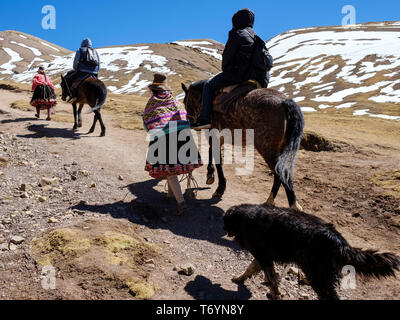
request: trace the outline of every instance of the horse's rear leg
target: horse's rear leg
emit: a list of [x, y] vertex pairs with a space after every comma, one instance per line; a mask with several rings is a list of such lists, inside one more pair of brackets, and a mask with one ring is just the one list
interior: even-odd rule
[[88, 134], [92, 134], [94, 132], [96, 125], [96, 124], [98, 120], [98, 116], [96, 113], [94, 114], [93, 123], [88, 133]]
[[288, 179], [287, 183], [282, 181], [282, 183], [285, 189], [289, 204], [290, 208], [294, 209], [298, 211], [303, 211], [303, 209], [299, 204], [297, 201], [297, 198], [295, 194], [294, 187], [291, 175]]
[[104, 137], [106, 133], [106, 129], [104, 124], [102, 118], [100, 111], [101, 110], [96, 110], [95, 112], [97, 116], [101, 126], [101, 132], [100, 137]]
[[82, 117], [81, 113], [84, 106], [84, 104], [80, 104], [79, 106], [78, 113], [78, 126], [79, 128], [82, 127]]
[[73, 130], [77, 130], [78, 129], [77, 116], [77, 107], [76, 103], [73, 103], [72, 106], [73, 106], [74, 122]]
[[280, 178], [278, 174], [274, 173], [274, 181], [272, 189], [266, 204], [273, 205], [274, 207], [275, 203], [275, 200], [276, 198], [282, 183]]

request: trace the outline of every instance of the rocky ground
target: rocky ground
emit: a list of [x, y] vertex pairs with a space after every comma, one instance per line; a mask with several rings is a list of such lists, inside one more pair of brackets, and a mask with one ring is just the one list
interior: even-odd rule
[[[70, 131], [72, 123], [48, 122], [31, 118], [33, 114], [9, 108], [13, 101], [27, 99], [27, 93], [0, 91], [0, 299], [230, 299], [266, 299], [268, 291], [260, 275], [242, 286], [233, 284], [230, 278], [243, 272], [251, 260], [250, 255], [240, 250], [224, 233], [222, 227], [222, 213], [231, 206], [242, 203], [260, 203], [266, 200], [272, 181], [266, 167], [257, 156], [254, 176], [236, 177], [233, 166], [226, 166], [228, 189], [222, 201], [210, 200], [215, 187], [198, 189], [197, 199], [189, 200], [190, 212], [184, 217], [175, 217], [176, 206], [163, 201], [164, 185], [148, 178], [143, 169], [146, 150], [145, 133], [141, 131], [128, 131], [117, 128], [112, 115], [107, 115], [108, 137], [102, 138]], [[297, 168], [296, 187], [300, 202], [306, 211], [317, 215], [335, 224], [352, 245], [400, 253], [400, 240], [399, 202], [395, 197], [384, 195], [384, 190], [370, 180], [375, 173], [399, 167], [399, 146], [376, 145], [372, 153], [369, 146], [345, 143], [335, 150], [320, 152], [302, 151]], [[399, 279], [365, 281], [359, 278], [356, 290], [339, 290], [342, 299], [400, 299]], [[296, 267], [292, 266], [278, 266], [284, 299], [316, 299], [315, 295], [304, 279], [299, 284]], [[50, 263], [56, 268], [56, 288], [52, 290], [43, 289], [41, 274], [44, 266]], [[201, 187], [205, 186], [205, 168], [201, 168], [194, 174]], [[287, 206], [283, 191], [276, 202], [281, 206]], [[91, 116], [85, 116], [84, 133], [91, 124]], [[59, 109], [68, 110], [69, 106], [61, 105]]]

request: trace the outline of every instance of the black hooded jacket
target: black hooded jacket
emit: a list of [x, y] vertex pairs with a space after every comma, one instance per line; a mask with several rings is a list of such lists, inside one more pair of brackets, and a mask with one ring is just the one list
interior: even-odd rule
[[229, 38], [224, 50], [223, 54], [222, 69], [224, 73], [226, 81], [233, 84], [248, 80], [246, 79], [246, 74], [250, 66], [252, 54], [253, 53], [254, 37], [255, 33], [253, 29], [255, 16], [253, 12], [249, 9], [242, 9], [235, 14], [232, 19], [233, 24], [233, 28], [229, 33]]
[[254, 12], [249, 9], [242, 9], [235, 14], [232, 19], [233, 24], [233, 28], [229, 33], [229, 38], [224, 50], [223, 55], [222, 68], [224, 75], [224, 79], [227, 85], [235, 84], [246, 81], [250, 79], [256, 79], [262, 86], [266, 86], [268, 81], [268, 74], [261, 74], [252, 69], [252, 60], [254, 48], [254, 39], [255, 33], [253, 29], [255, 18]]

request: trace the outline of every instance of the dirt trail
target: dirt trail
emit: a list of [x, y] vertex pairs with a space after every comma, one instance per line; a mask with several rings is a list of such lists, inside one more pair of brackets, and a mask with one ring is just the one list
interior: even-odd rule
[[[84, 185], [71, 185], [69, 197], [55, 199], [47, 205], [50, 211], [43, 221], [39, 219], [38, 226], [23, 231], [24, 237], [29, 240], [35, 237], [41, 230], [70, 225], [89, 218], [97, 220], [119, 220], [137, 225], [140, 235], [161, 249], [163, 258], [156, 262], [156, 268], [148, 274], [160, 287], [154, 299], [265, 299], [268, 290], [262, 283], [262, 278], [258, 277], [249, 281], [246, 287], [239, 287], [230, 281], [232, 276], [242, 272], [251, 260], [250, 256], [240, 251], [224, 234], [222, 227], [222, 213], [231, 206], [243, 203], [261, 203], [265, 201], [272, 185], [272, 179], [264, 163], [257, 157], [255, 171], [252, 176], [235, 176], [233, 166], [224, 166], [229, 185], [222, 201], [210, 200], [216, 186], [205, 187], [206, 167], [201, 168], [194, 173], [201, 188], [196, 200], [189, 200], [190, 213], [182, 219], [174, 216], [175, 205], [167, 204], [162, 198], [164, 184], [151, 180], [143, 169], [147, 147], [144, 131], [129, 131], [117, 128], [111, 114], [104, 116], [108, 135], [104, 138], [98, 138], [99, 127], [94, 135], [85, 135], [92, 122], [92, 115], [83, 115], [84, 125], [78, 132], [71, 132], [72, 123], [49, 122], [33, 119], [33, 114], [9, 108], [10, 104], [17, 100], [29, 98], [27, 93], [18, 93], [0, 90], [0, 132], [15, 135], [17, 139], [33, 150], [43, 150], [56, 157], [48, 163], [44, 159], [39, 168], [34, 170], [22, 169], [2, 169], [9, 178], [3, 185], [3, 190], [17, 188], [22, 182], [19, 174], [39, 180], [45, 173], [56, 174], [74, 162], [90, 173], [90, 181], [85, 180]], [[307, 212], [315, 214], [334, 223], [352, 245], [367, 248], [375, 248], [400, 253], [400, 229], [391, 223], [398, 204], [394, 199], [380, 196], [382, 190], [372, 184], [369, 178], [376, 168], [390, 168], [400, 161], [397, 149], [388, 150], [387, 156], [365, 154], [360, 148], [343, 152], [302, 152], [297, 166], [296, 185], [299, 201]], [[54, 291], [45, 291], [38, 286], [37, 281], [25, 276], [34, 271], [33, 262], [29, 255], [29, 246], [25, 245], [12, 252], [0, 252], [4, 259], [0, 267], [7, 271], [7, 276], [0, 276], [0, 288], [1, 298], [13, 298], [17, 297], [47, 299], [62, 298], [111, 299], [115, 298], [128, 299], [132, 298], [127, 289], [97, 291], [88, 285], [71, 287], [63, 286]], [[342, 299], [400, 299], [399, 280], [391, 279], [383, 281], [358, 282], [357, 290], [339, 291]], [[279, 267], [285, 299], [312, 299], [316, 296], [306, 284], [299, 287], [295, 275], [289, 273], [289, 266]], [[23, 208], [16, 201], [0, 205], [0, 218]], [[193, 276], [180, 275], [173, 267], [184, 263], [192, 263], [196, 268]], [[80, 210], [85, 215], [62, 218], [71, 209]], [[277, 198], [277, 205], [287, 206], [286, 198], [282, 190]], [[57, 223], [48, 225], [48, 216], [54, 213], [58, 218]], [[62, 276], [74, 283], [75, 272], [71, 272]], [[19, 225], [6, 226], [11, 233], [18, 232]], [[22, 292], [21, 287], [33, 287], [36, 293]], [[57, 109], [68, 111], [71, 107], [62, 103]], [[19, 261], [23, 267], [11, 271], [19, 265], [14, 262]], [[43, 212], [47, 210], [46, 204], [40, 204]], [[87, 187], [92, 183], [96, 183], [96, 188]]]

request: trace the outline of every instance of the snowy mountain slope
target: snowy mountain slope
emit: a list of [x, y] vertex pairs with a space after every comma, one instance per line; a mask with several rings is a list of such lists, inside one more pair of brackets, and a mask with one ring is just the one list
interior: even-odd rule
[[[283, 33], [270, 40], [267, 44], [275, 60], [275, 66], [272, 73], [270, 86], [294, 96], [301, 105], [310, 107], [309, 111], [323, 110], [328, 111], [350, 109], [355, 115], [366, 114], [384, 113], [390, 115], [389, 119], [400, 119], [400, 109], [397, 105], [400, 101], [400, 22], [385, 22], [358, 25], [353, 28], [337, 27], [325, 27], [294, 30]], [[357, 112], [358, 108], [365, 112]]]
[[[6, 79], [23, 74], [25, 72], [35, 68], [38, 64], [52, 60], [58, 57], [68, 55], [70, 51], [30, 35], [24, 33], [13, 31], [0, 32], [0, 79]], [[20, 81], [17, 76], [14, 81]]]
[[[101, 60], [101, 71], [98, 77], [106, 83], [110, 92], [124, 94], [143, 94], [153, 78], [154, 72], [160, 72], [169, 75], [171, 86], [180, 92], [180, 82], [185, 81], [193, 81], [206, 78], [218, 72], [221, 63], [219, 59], [224, 46], [213, 40], [191, 40], [189, 41], [180, 41], [170, 44], [145, 44], [98, 48]], [[44, 66], [48, 74], [55, 82], [59, 84], [59, 76], [71, 70], [75, 53], [28, 35], [12, 31], [0, 32], [0, 80], [10, 80], [22, 83], [30, 83], [39, 66]]]
[[[364, 23], [351, 28], [341, 27], [321, 27], [292, 30], [281, 34], [266, 42], [276, 63], [271, 73], [271, 87], [286, 93], [300, 104], [305, 112], [339, 112], [351, 115], [368, 115], [400, 121], [400, 109], [398, 105], [400, 101], [400, 22]], [[208, 39], [178, 41], [168, 44], [140, 44], [102, 48], [98, 49], [102, 60], [102, 68], [99, 76], [106, 84], [111, 92], [123, 94], [143, 94], [153, 77], [153, 72], [162, 72], [168, 74], [173, 88], [181, 98], [180, 84], [207, 78], [220, 71], [222, 54], [224, 47], [221, 43]], [[0, 80], [10, 80], [29, 84], [39, 65], [43, 65], [55, 82], [59, 84], [59, 75], [71, 69], [74, 53], [60, 47], [20, 32], [8, 31], [0, 33]]]

